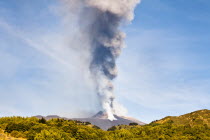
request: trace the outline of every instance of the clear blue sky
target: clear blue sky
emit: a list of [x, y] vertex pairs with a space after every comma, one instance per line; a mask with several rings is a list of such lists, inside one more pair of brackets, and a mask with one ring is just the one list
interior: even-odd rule
[[[179, 115], [201, 109], [209, 109], [210, 107], [210, 46], [210, 1], [206, 0], [178, 0], [174, 1], [170, 0], [143, 0], [137, 8], [135, 12], [135, 18], [132, 24], [122, 28], [127, 34], [126, 44], [127, 46], [118, 60], [119, 77], [114, 81], [116, 89], [116, 94], [117, 100], [127, 108], [130, 116], [140, 119], [141, 121], [148, 122], [170, 115]], [[65, 44], [67, 39], [62, 39], [69, 35], [62, 28], [61, 19], [58, 15], [57, 10], [58, 3], [57, 0], [38, 0], [34, 1], [22, 0], [5, 0], [0, 2], [0, 116], [20, 115], [27, 116], [41, 114], [45, 115], [52, 114], [57, 114], [63, 116], [73, 116], [88, 115], [97, 110], [95, 106], [96, 98], [93, 94], [87, 79], [83, 74], [83, 66], [76, 61], [81, 57], [74, 53], [61, 49]], [[73, 27], [69, 27], [69, 34], [74, 31]]]

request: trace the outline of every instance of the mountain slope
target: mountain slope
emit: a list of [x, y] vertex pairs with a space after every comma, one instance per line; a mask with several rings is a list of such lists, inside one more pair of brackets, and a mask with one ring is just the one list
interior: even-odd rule
[[129, 126], [125, 125], [115, 126], [108, 130], [117, 135], [114, 136], [116, 136], [120, 135], [121, 138], [128, 139], [132, 139], [147, 140], [145, 139], [152, 140], [160, 139], [163, 140], [210, 140], [210, 124], [209, 126], [210, 120], [210, 110], [200, 110], [191, 113], [175, 117], [171, 117], [171, 116], [163, 118], [163, 119], [155, 121], [147, 125], [141, 126]]
[[171, 122], [172, 123], [176, 125], [188, 125], [192, 126], [197, 125], [206, 125], [210, 126], [210, 110], [208, 110], [204, 109], [206, 110], [201, 110], [190, 113], [183, 115], [175, 117], [171, 116], [169, 116], [157, 121], [152, 122], [158, 124], [163, 124]]

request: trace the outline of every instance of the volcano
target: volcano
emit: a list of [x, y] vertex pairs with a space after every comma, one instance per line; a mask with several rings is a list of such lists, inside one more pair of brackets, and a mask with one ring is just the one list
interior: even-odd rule
[[106, 113], [102, 111], [99, 112], [95, 115], [91, 117], [87, 118], [68, 118], [60, 117], [56, 115], [50, 115], [45, 117], [43, 116], [37, 115], [39, 116], [33, 116], [39, 119], [44, 118], [47, 120], [58, 118], [61, 118], [67, 120], [74, 120], [84, 122], [89, 122], [94, 125], [95, 125], [104, 130], [108, 130], [110, 128], [114, 126], [121, 125], [129, 125], [131, 123], [137, 123], [139, 125], [144, 125], [147, 123], [144, 123], [136, 119], [129, 117], [119, 116], [115, 115], [113, 116], [117, 119], [113, 121], [111, 121], [109, 120], [108, 117], [107, 113]]
[[95, 125], [104, 130], [107, 130], [113, 126], [122, 125], [129, 125], [131, 123], [137, 123], [139, 125], [144, 125], [146, 124], [136, 119], [129, 117], [119, 116], [115, 115], [113, 116], [117, 119], [113, 121], [109, 121], [107, 113], [101, 111], [99, 112], [95, 115], [89, 118], [73, 118], [73, 120], [75, 120], [83, 122], [89, 122], [94, 125]]

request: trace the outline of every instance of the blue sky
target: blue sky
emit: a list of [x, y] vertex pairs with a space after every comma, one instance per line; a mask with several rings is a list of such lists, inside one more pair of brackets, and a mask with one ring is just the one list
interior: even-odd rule
[[[121, 27], [127, 34], [126, 43], [127, 47], [123, 51], [117, 62], [119, 71], [119, 76], [114, 82], [116, 90], [116, 96], [118, 101], [126, 107], [128, 111], [128, 115], [140, 119], [141, 121], [148, 122], [170, 115], [179, 115], [201, 109], [209, 109], [210, 105], [209, 101], [210, 95], [210, 60], [210, 20], [209, 16], [210, 10], [210, 2], [206, 0], [198, 0], [194, 1], [186, 0], [178, 0], [174, 1], [168, 0], [142, 0], [141, 4], [136, 8], [134, 21], [129, 25]], [[85, 52], [81, 51], [76, 47], [68, 51], [64, 46], [71, 44], [77, 45], [76, 36], [72, 33], [77, 32], [73, 25], [66, 25], [72, 19], [66, 21], [62, 19], [59, 12], [59, 3], [55, 0], [38, 0], [34, 1], [22, 0], [17, 1], [11, 0], [0, 1], [0, 106], [0, 116], [22, 115], [23, 116], [56, 114], [69, 117], [86, 116], [98, 111], [97, 104], [97, 98], [93, 92], [92, 86], [89, 82], [84, 70], [85, 59], [80, 62], [81, 56], [86, 56]], [[64, 29], [64, 25], [68, 27]]]

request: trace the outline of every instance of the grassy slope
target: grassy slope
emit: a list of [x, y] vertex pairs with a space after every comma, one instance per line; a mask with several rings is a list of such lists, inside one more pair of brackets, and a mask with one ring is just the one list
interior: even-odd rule
[[110, 130], [110, 134], [114, 134], [114, 136], [118, 136], [123, 137], [122, 139], [143, 140], [159, 140], [157, 139], [164, 140], [210, 140], [210, 110], [200, 110], [191, 113], [176, 117], [171, 117], [173, 116], [166, 117], [160, 120], [155, 121], [147, 125], [141, 126], [130, 126], [122, 125], [113, 127], [108, 130]]
[[[188, 125], [192, 127], [196, 125], [206, 125], [210, 127], [210, 110], [201, 110], [197, 111], [183, 115], [179, 116], [169, 116], [164, 118], [160, 120], [153, 121], [153, 122], [145, 126], [153, 126], [157, 124], [163, 125], [168, 123], [172, 123], [174, 125], [182, 125], [186, 126]], [[114, 130], [127, 129], [138, 128], [145, 127], [143, 126], [132, 126], [124, 125], [120, 125], [118, 126], [114, 126]]]
[[176, 117], [169, 116], [157, 121], [156, 121], [152, 123], [163, 124], [169, 122], [171, 122], [176, 125], [188, 125], [192, 126], [200, 124], [198, 125], [205, 125], [210, 126], [210, 110], [200, 110], [198, 111], [197, 111], [187, 114]]

